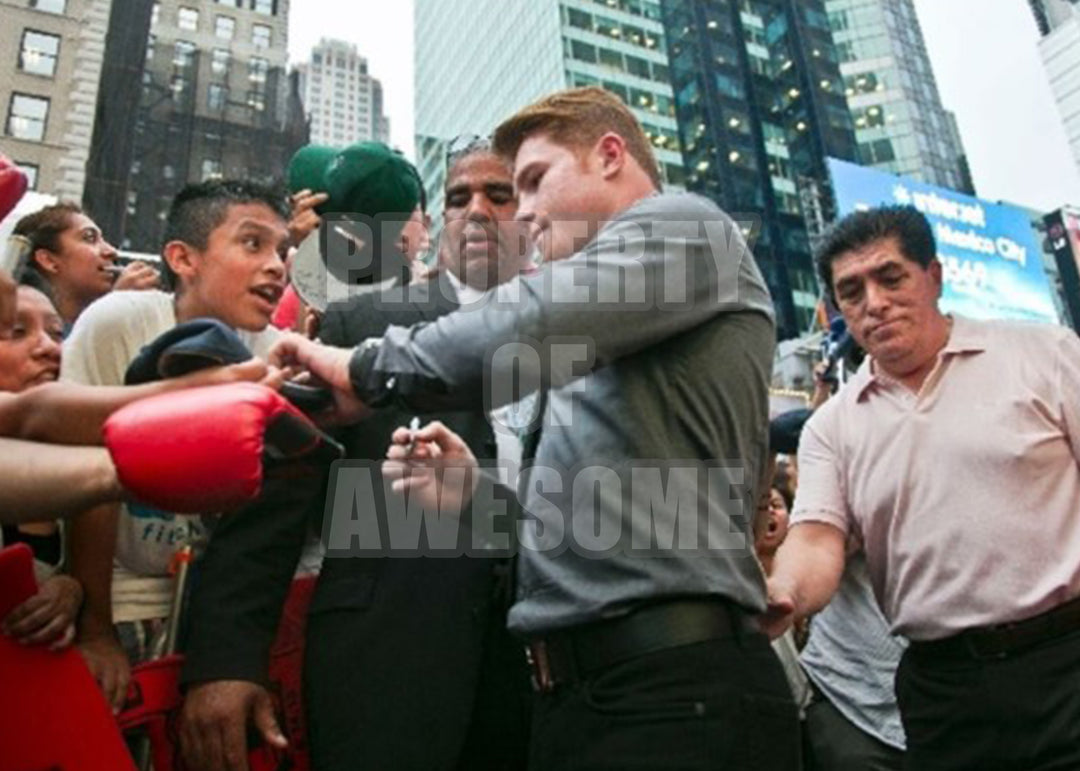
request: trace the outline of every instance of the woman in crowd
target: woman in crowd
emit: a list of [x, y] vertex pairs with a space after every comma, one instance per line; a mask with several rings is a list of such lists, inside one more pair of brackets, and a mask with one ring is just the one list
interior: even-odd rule
[[158, 287], [158, 271], [146, 263], [136, 261], [121, 269], [116, 263], [117, 251], [104, 237], [99, 227], [74, 203], [57, 203], [23, 217], [15, 226], [14, 233], [30, 240], [31, 250], [29, 264], [22, 280], [49, 295], [60, 316], [65, 331], [71, 328], [79, 314], [92, 302], [113, 289], [150, 289]]
[[[30, 546], [35, 555], [35, 571], [40, 588], [39, 592], [16, 608], [0, 621], [0, 630], [27, 644], [48, 644], [55, 649], [66, 647], [74, 640], [76, 618], [82, 603], [83, 591], [77, 580], [61, 573], [64, 552], [61, 526], [54, 521], [16, 525], [4, 525], [0, 531], [0, 546], [21, 542]], [[42, 292], [29, 286], [22, 286], [17, 289], [15, 322], [10, 339], [0, 339], [0, 391], [17, 392], [56, 380], [60, 366], [62, 322], [54, 306]]]

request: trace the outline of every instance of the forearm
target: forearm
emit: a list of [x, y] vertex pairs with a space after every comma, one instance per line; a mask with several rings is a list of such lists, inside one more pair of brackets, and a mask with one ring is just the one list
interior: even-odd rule
[[[589, 249], [571, 259], [549, 265], [537, 275], [521, 277], [496, 289], [491, 299], [478, 309], [450, 314], [422, 327], [389, 327], [377, 348], [359, 349], [350, 369], [355, 394], [368, 405], [379, 406], [395, 400], [420, 409], [496, 407], [538, 388], [559, 387], [576, 378], [689, 331], [724, 313], [752, 312], [771, 317], [771, 302], [744, 246], [729, 254], [701, 235], [685, 236], [676, 223], [657, 222], [644, 230], [635, 222], [618, 222], [607, 228]], [[522, 389], [501, 388], [501, 384], [521, 382]], [[486, 394], [491, 404], [480, 404]]]
[[[38, 441], [62, 444], [102, 444], [102, 426], [110, 415], [121, 407], [141, 399], [198, 385], [212, 385], [215, 381], [209, 376], [200, 372], [195, 378], [190, 376], [131, 386], [89, 386], [66, 382], [51, 383], [17, 394], [10, 402], [0, 403], [1, 423], [8, 431], [7, 435]], [[228, 373], [222, 371], [221, 382], [229, 382]]]
[[807, 522], [793, 526], [774, 560], [771, 582], [789, 589], [795, 605], [795, 618], [804, 618], [818, 612], [826, 606], [837, 589], [843, 572], [845, 559], [845, 536], [839, 529], [827, 524], [815, 522]]
[[123, 494], [110, 457], [105, 449], [93, 447], [59, 447], [12, 439], [0, 438], [0, 508], [5, 524], [69, 516], [105, 502], [119, 500]]
[[111, 592], [119, 508], [118, 504], [106, 504], [87, 511], [73, 520], [69, 529], [68, 541], [70, 573], [83, 586], [84, 600], [79, 623], [79, 638], [83, 640], [113, 635]]
[[102, 443], [102, 426], [112, 412], [130, 402], [161, 390], [138, 386], [132, 388], [87, 386], [70, 383], [51, 383], [18, 394], [6, 408], [11, 410], [11, 416], [6, 424], [11, 435], [21, 438], [61, 444], [93, 445]]

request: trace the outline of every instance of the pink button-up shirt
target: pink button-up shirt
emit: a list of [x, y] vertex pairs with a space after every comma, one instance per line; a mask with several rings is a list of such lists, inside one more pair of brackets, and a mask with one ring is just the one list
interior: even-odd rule
[[1080, 340], [1072, 330], [1046, 325], [974, 321], [956, 317], [948, 342], [918, 395], [882, 374], [874, 374], [870, 360], [807, 422], [799, 448], [799, 482], [792, 523], [823, 522], [862, 537], [874, 591], [894, 631], [917, 640], [938, 639], [968, 628], [1014, 621], [1036, 615], [1080, 594]]

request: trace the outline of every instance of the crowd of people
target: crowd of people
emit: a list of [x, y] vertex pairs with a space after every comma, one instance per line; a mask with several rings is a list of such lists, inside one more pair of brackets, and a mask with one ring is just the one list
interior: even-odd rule
[[[824, 290], [866, 358], [842, 385], [820, 365], [810, 408], [769, 420], [775, 325], [768, 287], [737, 222], [703, 196], [664, 192], [649, 142], [629, 109], [605, 90], [586, 88], [554, 93], [504, 120], [489, 138], [463, 137], [447, 151], [442, 233], [433, 237], [419, 174], [404, 158], [378, 143], [301, 150], [284, 172], [288, 193], [241, 180], [192, 183], [171, 202], [159, 262], [116, 266], [117, 252], [82, 209], [63, 202], [21, 217], [13, 231], [30, 246], [16, 277], [0, 274], [0, 544], [31, 547], [38, 590], [0, 620], [2, 632], [26, 645], [78, 650], [112, 709], [124, 709], [132, 669], [178, 647], [184, 656], [173, 740], [187, 770], [247, 769], [250, 737], [319, 771], [372, 768], [419, 769], [1011, 769], [1033, 771], [1080, 767], [1080, 690], [1071, 676], [1080, 654], [1080, 340], [1067, 328], [969, 320], [938, 309], [943, 276], [930, 224], [912, 207], [860, 211], [833, 226], [816, 256]], [[285, 723], [270, 675], [270, 653], [297, 576], [315, 574], [302, 657], [304, 736]], [[179, 590], [174, 570], [179, 551], [197, 556]]]

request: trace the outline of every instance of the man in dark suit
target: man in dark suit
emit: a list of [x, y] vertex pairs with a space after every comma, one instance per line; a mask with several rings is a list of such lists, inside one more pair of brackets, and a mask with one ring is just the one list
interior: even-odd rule
[[[521, 651], [504, 628], [510, 570], [506, 559], [459, 557], [451, 558], [327, 558], [309, 611], [304, 676], [312, 763], [315, 769], [524, 769], [528, 727], [528, 676]], [[201, 563], [200, 579], [192, 597], [184, 681], [189, 687], [180, 739], [191, 766], [206, 770], [245, 768], [245, 725], [251, 721], [269, 744], [284, 746], [265, 687], [267, 654], [308, 523], [306, 512], [323, 508], [323, 474], [278, 482], [278, 489], [248, 514], [220, 524]], [[473, 144], [449, 161], [445, 202], [446, 230], [440, 252], [441, 274], [429, 283], [396, 289], [398, 300], [370, 293], [329, 307], [320, 325], [320, 339], [334, 345], [352, 345], [383, 334], [388, 326], [431, 321], [475, 299], [475, 295], [519, 273], [524, 265], [512, 219], [516, 207], [509, 168], [483, 144]], [[409, 421], [411, 413], [388, 409], [343, 436], [350, 458], [382, 459], [392, 429]], [[434, 415], [467, 439], [478, 455], [493, 459], [497, 451], [487, 415], [474, 411]]]

